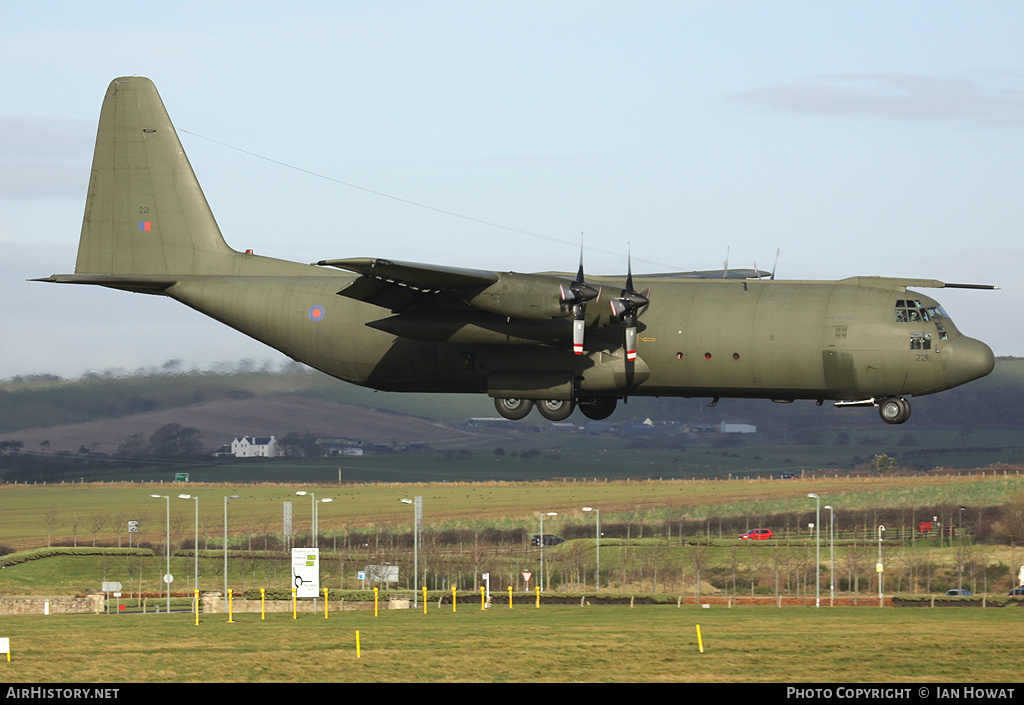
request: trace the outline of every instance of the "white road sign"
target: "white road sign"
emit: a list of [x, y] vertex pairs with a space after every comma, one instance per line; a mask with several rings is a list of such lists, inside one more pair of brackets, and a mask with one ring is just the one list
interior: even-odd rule
[[319, 577], [319, 548], [292, 548], [292, 565], [293, 585], [296, 589], [296, 597], [318, 597], [320, 588]]

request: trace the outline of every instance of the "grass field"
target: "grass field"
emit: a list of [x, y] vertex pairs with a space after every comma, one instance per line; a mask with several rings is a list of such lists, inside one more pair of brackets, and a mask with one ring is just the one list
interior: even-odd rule
[[[415, 610], [343, 612], [329, 615], [275, 615], [243, 614], [229, 624], [222, 615], [207, 616], [196, 626], [192, 614], [0, 617], [0, 636], [10, 637], [12, 662], [0, 664], [4, 682], [66, 683], [241, 682], [471, 682], [936, 683], [1011, 683], [1019, 680], [1019, 662], [1024, 652], [1015, 623], [1024, 617], [1016, 608], [991, 609], [803, 608], [648, 606], [640, 607], [494, 606], [487, 611], [461, 604], [457, 612], [432, 606], [427, 615]], [[704, 652], [698, 649], [697, 624], [700, 628]], [[355, 653], [358, 629], [361, 653]]]
[[947, 503], [975, 507], [1001, 504], [1024, 488], [1024, 475], [988, 473], [984, 475], [928, 475], [867, 477], [844, 475], [791, 480], [744, 479], [724, 480], [491, 482], [326, 484], [244, 483], [97, 483], [33, 485], [0, 485], [0, 542], [22, 549], [47, 545], [48, 540], [90, 545], [93, 539], [128, 544], [127, 521], [141, 521], [142, 541], [163, 542], [166, 502], [150, 494], [170, 496], [172, 542], [194, 537], [195, 501], [176, 498], [181, 492], [198, 496], [200, 542], [219, 539], [223, 532], [224, 496], [240, 495], [228, 503], [230, 537], [281, 531], [283, 501], [292, 501], [294, 531], [308, 531], [313, 497], [295, 495], [304, 489], [333, 502], [319, 505], [319, 527], [322, 534], [371, 527], [385, 527], [409, 531], [412, 514], [399, 499], [419, 494], [424, 499], [424, 521], [431, 531], [448, 528], [527, 527], [533, 532], [538, 512], [557, 512], [559, 516], [550, 520], [545, 529], [557, 534], [562, 522], [592, 522], [580, 509], [588, 505], [601, 509], [603, 521], [622, 520], [615, 515], [628, 516], [629, 520], [702, 519], [711, 516], [750, 516], [754, 522], [763, 515], [814, 509], [806, 495], [814, 491], [842, 517], [844, 511], [877, 507], [912, 507]]

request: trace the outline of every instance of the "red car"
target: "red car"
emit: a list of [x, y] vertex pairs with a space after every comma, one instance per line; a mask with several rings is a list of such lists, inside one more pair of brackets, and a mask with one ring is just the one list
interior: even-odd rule
[[755, 529], [739, 536], [740, 539], [747, 540], [768, 540], [773, 538], [773, 534], [771, 530], [762, 528]]

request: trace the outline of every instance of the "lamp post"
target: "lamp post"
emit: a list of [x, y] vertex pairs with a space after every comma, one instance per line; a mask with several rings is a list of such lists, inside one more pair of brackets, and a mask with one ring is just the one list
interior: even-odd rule
[[832, 506], [827, 505], [823, 508], [830, 511], [829, 543], [830, 547], [830, 606], [834, 606], [834, 592], [835, 588], [834, 573], [834, 510]]
[[198, 591], [198, 497], [190, 494], [179, 494], [178, 497], [182, 499], [193, 499], [195, 502], [195, 523], [194, 546], [194, 583], [193, 588]]
[[816, 545], [816, 607], [820, 607], [820, 496], [814, 493], [809, 493], [806, 497], [816, 499], [816, 519], [815, 523]]
[[[310, 495], [312, 502], [312, 520], [312, 539], [311, 543], [312, 547], [318, 547], [318, 510], [317, 501], [314, 493], [305, 491], [298, 491], [294, 494], [301, 496]], [[323, 503], [328, 503], [334, 500], [331, 498], [324, 498], [319, 501]]]
[[315, 493], [304, 491], [297, 491], [295, 494], [299, 496], [305, 496], [307, 495], [311, 496], [311, 540], [310, 545], [315, 548], [317, 540], [316, 511], [316, 504]]
[[166, 502], [165, 535], [165, 544], [166, 572], [163, 578], [165, 584], [166, 602], [166, 610], [169, 614], [170, 598], [169, 594], [171, 577], [170, 568], [169, 533], [169, 495], [150, 494], [151, 498], [164, 498]]
[[238, 499], [239, 495], [235, 494], [224, 497], [223, 524], [223, 570], [224, 590], [222, 599], [227, 601], [228, 593], [228, 589], [227, 585], [228, 581], [228, 499]]
[[545, 578], [544, 565], [544, 546], [545, 542], [544, 525], [544, 516], [557, 516], [557, 513], [554, 512], [540, 513], [540, 573], [539, 586], [542, 591], [545, 589], [544, 578]]
[[413, 606], [418, 608], [418, 551], [419, 539], [422, 523], [422, 496], [417, 496], [412, 499], [404, 498], [400, 500], [402, 503], [411, 504], [414, 508], [414, 523], [413, 527], [414, 541], [414, 593]]
[[963, 563], [962, 554], [962, 515], [966, 508], [965, 506], [960, 506], [958, 513], [958, 528], [957, 532], [958, 538], [958, 595], [963, 595], [962, 588]]
[[878, 525], [878, 559], [876, 567], [876, 570], [878, 574], [878, 587], [879, 605], [881, 608], [884, 604], [883, 599], [883, 575], [882, 552], [882, 536], [885, 529], [884, 525]]
[[583, 507], [581, 511], [588, 512], [595, 511], [596, 519], [596, 543], [595, 562], [596, 566], [595, 573], [595, 582], [596, 592], [600, 593], [600, 580], [599, 576], [600, 572], [600, 537], [601, 533], [600, 528], [600, 510], [592, 507]]

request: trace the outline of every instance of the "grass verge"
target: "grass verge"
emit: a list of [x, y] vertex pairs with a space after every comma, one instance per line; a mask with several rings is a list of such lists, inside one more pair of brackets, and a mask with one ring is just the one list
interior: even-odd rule
[[[282, 615], [236, 614], [232, 624], [222, 615], [206, 615], [197, 626], [191, 614], [0, 617], [0, 635], [11, 638], [12, 663], [0, 663], [7, 683], [300, 682], [568, 682], [912, 683], [949, 682], [991, 683], [1017, 681], [1022, 647], [1014, 629], [1007, 629], [1005, 610], [733, 607], [653, 606], [636, 607], [495, 606], [486, 611], [468, 605], [431, 607], [426, 615], [417, 610], [366, 611], [323, 614]], [[959, 634], [955, 648], [935, 648], [944, 635]], [[704, 652], [698, 650], [696, 626], [700, 624]], [[360, 655], [356, 655], [356, 630], [360, 632]]]

